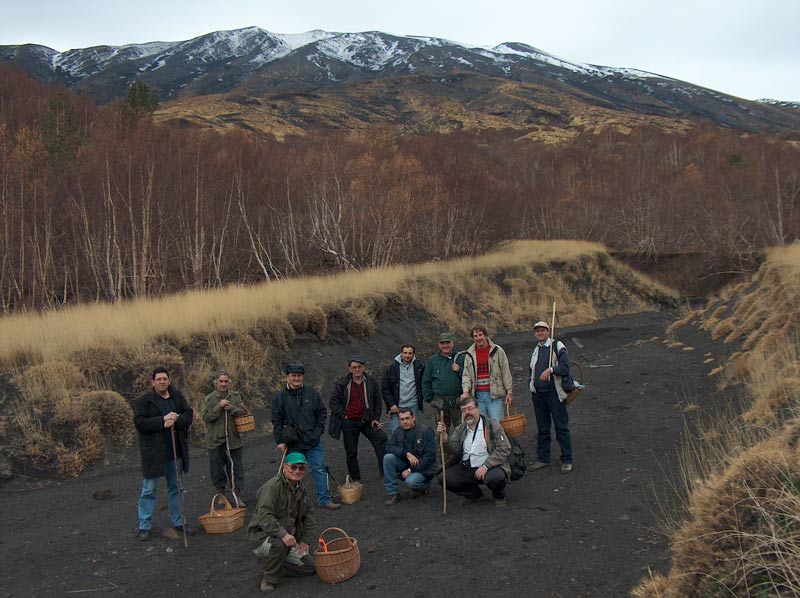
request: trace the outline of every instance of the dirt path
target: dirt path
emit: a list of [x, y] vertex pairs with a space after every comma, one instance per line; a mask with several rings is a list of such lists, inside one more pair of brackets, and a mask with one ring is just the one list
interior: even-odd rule
[[[704, 354], [722, 352], [722, 345], [689, 328], [678, 335], [692, 350], [667, 346], [662, 342], [669, 315], [648, 313], [619, 317], [563, 332], [571, 353], [587, 367], [588, 389], [570, 409], [576, 470], [570, 475], [561, 475], [557, 469], [529, 473], [510, 487], [507, 509], [495, 509], [489, 500], [465, 508], [450, 494], [447, 515], [442, 516], [442, 489], [435, 485], [429, 497], [403, 501], [388, 510], [383, 507], [384, 492], [366, 442], [362, 442], [361, 462], [366, 481], [362, 501], [334, 513], [320, 512], [318, 532], [330, 526], [341, 527], [358, 539], [363, 562], [357, 577], [339, 586], [326, 586], [316, 578], [289, 581], [278, 590], [281, 596], [319, 595], [346, 596], [351, 594], [406, 598], [439, 595], [565, 596], [623, 597], [650, 568], [666, 569], [668, 554], [664, 539], [655, 530], [660, 497], [669, 498], [686, 420], [711, 411], [727, 398], [715, 396]], [[135, 541], [135, 505], [141, 480], [138, 465], [69, 481], [12, 479], [0, 486], [0, 510], [2, 514], [0, 596], [215, 596], [258, 595], [256, 559], [247, 549], [243, 530], [229, 535], [207, 536], [199, 532], [185, 550], [180, 542], [158, 536], [145, 544]], [[535, 457], [535, 422], [524, 378], [533, 334], [497, 336], [517, 370], [515, 388], [519, 407], [528, 417], [528, 430], [521, 440], [531, 462]], [[272, 439], [263, 437], [246, 444], [248, 498], [277, 468]], [[199, 449], [193, 453], [192, 472], [185, 479], [188, 511], [193, 522], [207, 510], [210, 497], [206, 456]], [[328, 460], [336, 478], [344, 478], [344, 457], [340, 444], [326, 437]], [[318, 351], [315, 357], [333, 369], [357, 345], [341, 343], [329, 353]], [[167, 525], [166, 501], [162, 482], [155, 525]], [[411, 329], [406, 321], [392, 334], [369, 341], [370, 346], [402, 337]], [[97, 501], [92, 494], [107, 489], [114, 497]], [[690, 402], [701, 409], [685, 411]]]

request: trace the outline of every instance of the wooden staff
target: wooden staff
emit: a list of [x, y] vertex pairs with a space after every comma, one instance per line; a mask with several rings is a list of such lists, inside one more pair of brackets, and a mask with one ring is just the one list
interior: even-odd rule
[[282, 456], [281, 461], [278, 468], [277, 473], [280, 474], [283, 465], [288, 451], [288, 447], [287, 449], [284, 449]]
[[176, 442], [174, 428], [174, 421], [173, 423], [173, 427], [170, 428], [172, 445], [174, 467], [179, 493], [179, 501], [182, 526], [184, 548], [188, 547], [187, 530], [187, 524], [185, 514], [184, 505], [182, 484], [177, 462], [177, 457]]
[[[444, 445], [444, 434], [440, 434], [439, 438], [442, 466], [443, 501], [443, 515], [446, 515], [447, 501], [446, 469]], [[444, 426], [444, 406], [440, 411], [440, 421]]]
[[551, 343], [550, 347], [549, 364], [552, 368], [552, 361], [554, 345], [554, 333], [555, 323], [556, 307], [556, 303], [554, 300], [553, 305], [552, 314], [552, 318], [550, 332]]

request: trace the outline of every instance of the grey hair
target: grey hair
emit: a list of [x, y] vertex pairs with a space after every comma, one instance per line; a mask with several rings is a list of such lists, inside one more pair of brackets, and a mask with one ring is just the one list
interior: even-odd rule
[[220, 380], [218, 379], [223, 376], [227, 376], [230, 380], [230, 373], [225, 370], [218, 370], [214, 377], [214, 381]]

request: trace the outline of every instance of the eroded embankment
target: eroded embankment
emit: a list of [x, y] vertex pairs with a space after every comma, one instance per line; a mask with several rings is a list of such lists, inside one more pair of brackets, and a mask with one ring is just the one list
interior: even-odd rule
[[750, 280], [727, 289], [705, 309], [691, 312], [670, 328], [674, 329], [689, 324], [709, 330], [713, 337], [738, 347], [728, 360], [711, 371], [721, 386], [742, 382], [750, 395], [744, 412], [739, 416], [720, 419], [715, 429], [707, 431], [691, 459], [685, 463], [684, 477], [690, 490], [685, 520], [671, 530], [672, 567], [668, 574], [650, 577], [633, 594], [638, 597], [745, 596], [800, 596], [800, 421], [798, 407], [800, 400], [800, 246], [770, 250], [765, 263]]
[[[482, 257], [331, 277], [275, 283], [259, 289], [239, 289], [128, 304], [119, 306], [99, 306], [56, 314], [0, 322], [21, 344], [0, 347], [5, 369], [2, 398], [4, 460], [75, 476], [113, 447], [130, 445], [134, 437], [128, 401], [149, 387], [149, 371], [164, 365], [195, 408], [209, 389], [214, 370], [228, 370], [253, 407], [262, 407], [281, 378], [285, 352], [299, 343], [336, 344], [347, 338], [370, 338], [382, 317], [411, 321], [410, 342], [429, 343], [442, 328], [466, 336], [473, 323], [481, 322], [494, 331], [519, 331], [551, 313], [553, 300], [559, 304], [557, 326], [585, 324], [602, 317], [677, 306], [674, 294], [609, 257], [604, 248], [594, 244], [554, 241], [517, 243]], [[84, 329], [96, 326], [98, 318], [104, 325], [95, 338], [86, 335]], [[196, 418], [192, 430], [196, 439], [203, 437], [202, 419]], [[170, 322], [158, 327], [152, 320]]]

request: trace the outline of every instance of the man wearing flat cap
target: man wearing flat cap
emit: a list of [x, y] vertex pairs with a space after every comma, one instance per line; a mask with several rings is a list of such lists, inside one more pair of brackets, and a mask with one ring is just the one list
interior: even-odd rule
[[437, 413], [443, 413], [446, 429], [450, 430], [461, 423], [461, 411], [459, 405], [459, 398], [462, 391], [462, 376], [464, 361], [464, 353], [459, 353], [455, 351], [452, 335], [448, 332], [440, 334], [438, 341], [438, 352], [429, 358], [425, 368], [422, 380], [422, 389], [424, 401], [432, 405], [437, 409]]
[[272, 403], [272, 413], [273, 433], [279, 452], [299, 452], [307, 459], [312, 478], [316, 489], [317, 500], [320, 507], [331, 510], [340, 508], [340, 504], [333, 502], [329, 491], [322, 438], [325, 428], [327, 412], [318, 392], [314, 389], [304, 385], [305, 367], [300, 364], [288, 364], [285, 369], [287, 379], [286, 384], [274, 397]]
[[387, 440], [387, 436], [381, 429], [379, 420], [381, 415], [381, 397], [379, 383], [375, 378], [365, 372], [365, 361], [362, 357], [354, 356], [348, 360], [349, 373], [336, 381], [329, 402], [331, 413], [342, 420], [342, 435], [348, 472], [353, 481], [360, 481], [361, 475], [357, 457], [359, 436], [363, 434], [371, 443], [375, 452], [380, 476], [384, 477], [383, 462]]
[[570, 473], [573, 468], [573, 459], [566, 399], [567, 393], [563, 387], [564, 382], [573, 383], [570, 375], [568, 351], [563, 343], [550, 338], [550, 325], [543, 321], [539, 321], [534, 324], [534, 333], [538, 343], [533, 350], [529, 365], [529, 384], [537, 425], [537, 460], [531, 467], [533, 471], [547, 469], [550, 464], [551, 430], [551, 420], [561, 452], [561, 473]]
[[306, 457], [301, 452], [289, 452], [286, 457], [280, 472], [258, 490], [256, 511], [247, 529], [247, 535], [255, 554], [260, 558], [263, 574], [260, 590], [266, 592], [274, 591], [283, 576], [298, 576], [313, 575], [316, 571], [313, 559], [309, 553], [310, 545], [315, 540], [315, 511], [313, 495], [307, 485], [305, 476], [308, 465]]

